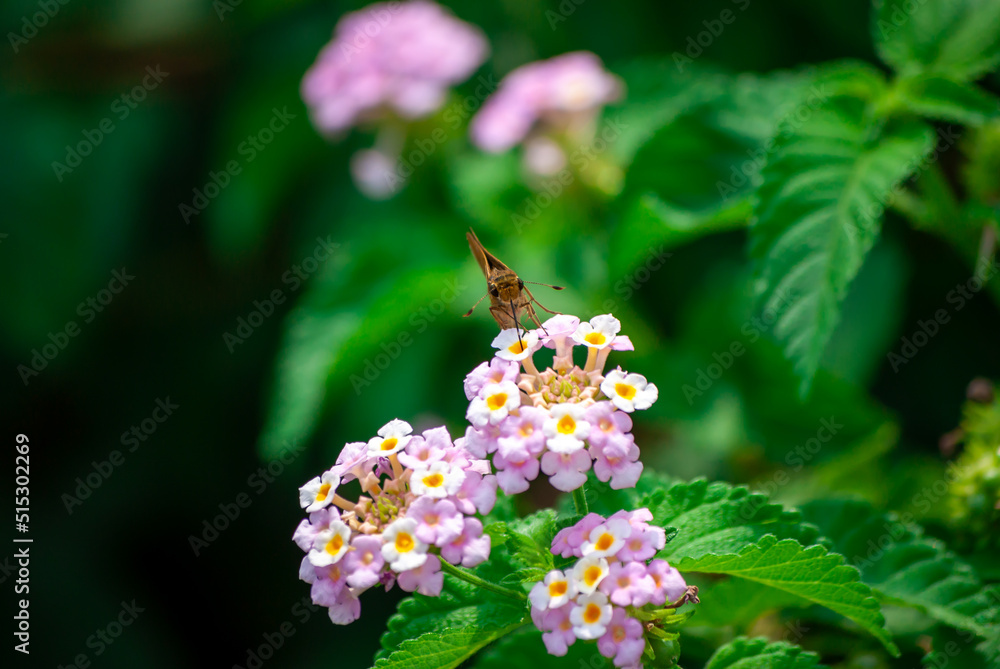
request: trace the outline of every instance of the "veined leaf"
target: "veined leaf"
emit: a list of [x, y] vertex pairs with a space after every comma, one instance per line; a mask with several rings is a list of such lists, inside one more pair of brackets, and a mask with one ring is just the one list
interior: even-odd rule
[[552, 539], [556, 532], [556, 513], [552, 510], [543, 510], [526, 517], [508, 523], [498, 522], [487, 525], [483, 530], [492, 537], [494, 547], [505, 546], [510, 555], [511, 562], [546, 571], [552, 569], [554, 559], [550, 549]]
[[405, 640], [398, 650], [387, 656], [377, 660], [372, 669], [454, 669], [485, 646], [520, 627], [524, 623], [519, 622], [503, 627], [499, 627], [491, 624], [473, 625], [455, 629], [447, 629], [441, 632], [423, 634], [419, 638]]
[[819, 669], [825, 665], [819, 665], [819, 658], [816, 654], [806, 651], [799, 647], [783, 642], [771, 642], [765, 638], [750, 639], [745, 637], [740, 637], [717, 650], [705, 665], [705, 669]]
[[924, 536], [920, 526], [904, 522], [894, 515], [878, 513], [869, 503], [859, 500], [822, 500], [805, 504], [802, 514], [817, 524], [849, 562], [860, 569], [863, 581], [890, 600], [890, 604], [917, 608], [936, 620], [958, 629], [972, 632], [984, 639], [981, 650], [991, 643], [1000, 645], [1000, 590], [985, 587], [972, 568], [947, 549], [941, 542]]
[[900, 653], [885, 629], [885, 621], [878, 602], [870, 587], [861, 582], [860, 573], [856, 568], [845, 565], [843, 556], [828, 552], [824, 546], [816, 545], [806, 548], [792, 539], [779, 541], [771, 535], [763, 537], [757, 544], [748, 546], [737, 554], [717, 555], [705, 555], [699, 558], [685, 558], [672, 564], [680, 571], [723, 574], [764, 584], [828, 608], [850, 619], [879, 639], [894, 656]]
[[902, 74], [926, 72], [945, 75], [962, 80], [972, 80], [993, 68], [1000, 60], [1000, 3], [996, 0], [925, 0], [921, 2], [905, 2], [901, 0], [884, 0], [876, 4], [872, 20], [872, 31], [876, 49], [883, 60]]
[[1000, 115], [1000, 99], [973, 84], [953, 80], [939, 75], [923, 75], [900, 79], [902, 103], [909, 110], [932, 119], [955, 122], [970, 126], [979, 126]]
[[684, 558], [695, 558], [708, 554], [733, 553], [766, 535], [796, 539], [806, 544], [812, 544], [818, 536], [817, 528], [802, 521], [799, 512], [785, 510], [781, 505], [769, 503], [767, 495], [750, 492], [746, 487], [733, 487], [723, 483], [709, 483], [702, 478], [688, 483], [679, 483], [668, 489], [649, 494], [639, 502], [639, 507], [648, 507], [653, 514], [653, 523], [662, 527], [677, 527], [677, 533], [658, 556], [672, 561]]
[[839, 97], [795, 127], [790, 126], [763, 171], [764, 183], [758, 190], [755, 221], [751, 228], [751, 254], [757, 262], [757, 292], [764, 310], [778, 314], [773, 330], [802, 379], [801, 392], [807, 393], [827, 343], [839, 319], [840, 304], [880, 230], [882, 215], [892, 189], [900, 185], [931, 146], [931, 130], [917, 122], [890, 127], [873, 143], [865, 123], [865, 104], [859, 100]]

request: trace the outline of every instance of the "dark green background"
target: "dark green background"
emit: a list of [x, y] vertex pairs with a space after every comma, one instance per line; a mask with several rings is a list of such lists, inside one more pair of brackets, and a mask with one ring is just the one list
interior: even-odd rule
[[[790, 449], [816, 433], [820, 417], [835, 416], [847, 425], [815, 464], [849, 451], [883, 425], [900, 427], [899, 443], [884, 437], [867, 464], [843, 478], [805, 475], [791, 502], [842, 484], [897, 509], [943, 468], [937, 438], [957, 424], [965, 387], [972, 377], [1000, 374], [998, 303], [980, 294], [897, 375], [886, 359], [971, 271], [951, 249], [893, 219], [854, 286], [812, 399], [799, 406], [791, 367], [766, 337], [690, 406], [680, 390], [736, 338], [750, 314], [744, 232], [728, 232], [674, 248], [668, 261], [626, 301], [614, 287], [646, 259], [646, 250], [615, 237], [615, 208], [586, 208], [583, 225], [553, 216], [515, 236], [500, 205], [457, 197], [449, 182], [454, 162], [472, 151], [458, 135], [390, 203], [368, 203], [347, 178], [348, 157], [372, 139], [356, 132], [339, 144], [328, 144], [313, 131], [297, 94], [298, 83], [340, 16], [360, 3], [246, 1], [220, 18], [207, 2], [70, 2], [17, 53], [2, 45], [2, 180], [4, 211], [0, 225], [0, 354], [5, 372], [3, 422], [11, 466], [15, 433], [31, 438], [32, 656], [16, 666], [67, 666], [82, 652], [98, 667], [231, 667], [287, 620], [296, 630], [266, 666], [367, 667], [399, 592], [365, 594], [362, 620], [347, 628], [333, 627], [321, 610], [305, 625], [292, 609], [309, 591], [296, 577], [300, 553], [289, 538], [300, 516], [295, 488], [330, 464], [343, 442], [366, 439], [392, 417], [464, 431], [462, 377], [487, 355], [495, 329], [484, 309], [467, 321], [459, 318], [483, 290], [463, 232], [474, 224], [483, 242], [528, 279], [568, 285], [563, 294], [535, 293], [549, 307], [591, 317], [610, 299], [622, 302], [623, 333], [634, 335], [638, 352], [613, 359], [659, 384], [660, 402], [635, 420], [645, 464], [676, 476], [767, 482]], [[668, 57], [733, 4], [586, 0], [553, 29], [544, 13], [560, 4], [503, 0], [457, 5], [457, 14], [487, 31], [494, 52], [479, 74], [502, 73], [531, 60], [581, 48], [597, 52], [613, 71], [639, 57]], [[708, 47], [698, 63], [735, 71], [765, 72], [850, 57], [873, 62], [867, 2], [755, 2]], [[354, 314], [373, 327], [358, 332], [326, 387], [328, 398], [315, 431], [292, 464], [262, 489], [247, 479], [277, 451], [258, 442], [273, 391], [297, 404], [298, 394], [274, 383], [285, 318], [301, 302], [320, 314]], [[276, 106], [298, 116], [190, 225], [177, 209], [236, 153], [241, 140], [266, 124]], [[110, 112], [111, 103], [158, 63], [170, 75], [71, 173], [58, 182], [50, 165]], [[275, 288], [290, 298], [231, 354], [222, 338]], [[26, 387], [16, 371], [72, 319], [83, 331]], [[375, 382], [355, 394], [349, 377], [403, 331], [414, 340]], [[313, 251], [319, 235], [341, 245], [339, 252], [297, 292], [281, 281], [283, 274]], [[243, 492], [252, 503], [196, 558], [188, 539]], [[145, 612], [98, 658], [86, 641], [133, 599]], [[62, 498], [117, 448], [125, 461], [71, 514]], [[121, 434], [150, 416], [159, 397], [180, 406], [134, 453], [121, 446]], [[136, 279], [88, 324], [76, 306], [105, 287], [113, 270], [124, 268]], [[5, 35], [38, 5], [18, 0], [0, 10]], [[453, 280], [460, 288], [434, 320], [414, 315], [441, 297]], [[0, 573], [5, 598], [13, 578]], [[472, 94], [475, 76], [456, 95]], [[11, 475], [0, 486], [10, 501]]]

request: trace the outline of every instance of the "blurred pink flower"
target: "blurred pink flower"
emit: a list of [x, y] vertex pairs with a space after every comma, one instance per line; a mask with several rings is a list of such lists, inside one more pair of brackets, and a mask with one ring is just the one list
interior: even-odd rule
[[303, 79], [301, 93], [310, 110], [314, 124], [324, 133], [333, 134], [344, 130], [361, 121], [379, 119], [387, 110], [409, 119], [418, 118], [433, 112], [443, 104], [448, 88], [468, 77], [485, 59], [488, 52], [488, 44], [481, 30], [456, 18], [448, 11], [430, 0], [415, 0], [403, 3], [378, 3], [344, 16], [336, 26], [332, 41], [325, 46]]

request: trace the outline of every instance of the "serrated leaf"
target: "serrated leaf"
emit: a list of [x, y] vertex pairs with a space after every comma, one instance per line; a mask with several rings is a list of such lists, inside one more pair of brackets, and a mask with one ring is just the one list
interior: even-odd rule
[[679, 483], [666, 490], [650, 493], [637, 506], [649, 508], [653, 515], [653, 524], [663, 527], [670, 526], [677, 528], [677, 534], [658, 555], [670, 561], [713, 553], [719, 554], [733, 553], [766, 535], [796, 539], [807, 544], [812, 543], [818, 536], [817, 528], [802, 521], [798, 512], [785, 510], [781, 505], [770, 503], [766, 495], [751, 492], [745, 487], [734, 487], [724, 483], [708, 483], [704, 478], [687, 483]]
[[900, 520], [896, 515], [879, 513], [869, 503], [858, 500], [822, 500], [806, 504], [802, 509], [804, 516], [815, 522], [833, 543], [834, 547], [861, 571], [863, 581], [891, 600], [891, 604], [917, 608], [937, 620], [955, 628], [972, 632], [984, 639], [983, 650], [991, 643], [1000, 644], [1000, 595], [995, 588], [986, 588], [971, 567], [946, 548], [941, 542], [924, 536], [921, 527]]
[[534, 583], [543, 580], [549, 570], [543, 568], [533, 567], [518, 570], [509, 574], [500, 580], [500, 585], [517, 585], [527, 583]]
[[414, 639], [408, 639], [402, 643], [399, 649], [388, 656], [380, 658], [374, 664], [373, 669], [454, 669], [485, 646], [520, 627], [523, 623], [519, 622], [505, 627], [499, 627], [492, 625], [475, 625], [454, 629], [448, 629], [439, 633], [428, 633]]
[[931, 146], [931, 131], [923, 124], [914, 122], [888, 127], [877, 141], [872, 142], [865, 121], [865, 104], [857, 99], [837, 98], [795, 127], [789, 126], [763, 171], [764, 184], [758, 189], [755, 221], [750, 229], [750, 250], [757, 264], [757, 294], [764, 311], [777, 314], [773, 330], [802, 380], [801, 391], [807, 393], [827, 343], [838, 322], [840, 305], [880, 230], [883, 211], [891, 189], [904, 180]]
[[825, 666], [820, 664], [818, 655], [806, 651], [799, 647], [783, 642], [771, 642], [765, 638], [750, 639], [745, 637], [738, 637], [715, 652], [705, 665], [705, 669], [819, 669]]
[[879, 603], [870, 587], [860, 581], [860, 572], [855, 568], [844, 564], [843, 556], [829, 552], [824, 546], [816, 545], [807, 548], [792, 539], [779, 541], [771, 535], [763, 537], [757, 544], [748, 546], [737, 554], [717, 555], [710, 554], [697, 558], [688, 557], [672, 563], [679, 571], [728, 575], [764, 584], [823, 606], [850, 619], [879, 639], [895, 657], [899, 652], [886, 630]]
[[553, 556], [550, 550], [552, 540], [556, 531], [556, 514], [554, 510], [547, 509], [509, 523], [498, 522], [487, 525], [483, 530], [490, 535], [494, 546], [506, 546], [511, 562], [534, 568], [542, 569], [546, 572], [553, 568]]
[[441, 595], [435, 598], [417, 594], [401, 601], [395, 614], [389, 618], [386, 629], [381, 638], [382, 651], [380, 655], [385, 656], [399, 649], [406, 640], [430, 633], [438, 633], [451, 629], [469, 627], [479, 628], [506, 627], [522, 621], [527, 612], [527, 606], [482, 590], [470, 584], [445, 574]]
[[913, 112], [936, 120], [949, 121], [975, 127], [1000, 116], [1000, 99], [973, 84], [957, 81], [938, 75], [921, 75], [921, 76], [902, 78], [900, 82], [900, 93], [903, 106]]
[[995, 67], [1000, 59], [1000, 3], [996, 0], [926, 0], [922, 2], [905, 2], [901, 0], [885, 0], [876, 4], [872, 19], [872, 31], [876, 49], [882, 59], [902, 74], [925, 72], [948, 75], [956, 79], [971, 80]]

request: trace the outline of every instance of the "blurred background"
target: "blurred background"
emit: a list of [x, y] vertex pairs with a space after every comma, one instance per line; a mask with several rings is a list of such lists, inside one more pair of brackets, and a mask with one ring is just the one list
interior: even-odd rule
[[[877, 65], [869, 32], [869, 3], [861, 2], [681, 3], [579, 0], [444, 4], [487, 34], [492, 54], [473, 76], [455, 88], [444, 111], [417, 124], [410, 139], [448, 131], [394, 198], [375, 202], [359, 192], [349, 173], [350, 156], [374, 141], [363, 129], [329, 142], [314, 129], [299, 94], [300, 82], [342, 15], [365, 3], [261, 0], [76, 2], [12, 0], [0, 10], [7, 42], [2, 54], [2, 186], [6, 212], [0, 227], [0, 349], [5, 375], [3, 421], [7, 443], [25, 433], [31, 442], [32, 666], [72, 666], [82, 655], [96, 667], [248, 667], [248, 653], [289, 622], [294, 630], [265, 664], [292, 667], [325, 662], [341, 667], [368, 667], [400, 592], [366, 594], [361, 622], [342, 629], [302, 604], [309, 588], [296, 578], [300, 552], [289, 539], [301, 516], [296, 488], [332, 463], [344, 442], [366, 440], [394, 416], [423, 427], [445, 423], [456, 437], [465, 429], [462, 378], [488, 355], [496, 327], [483, 305], [468, 320], [461, 317], [486, 289], [464, 237], [472, 225], [485, 245], [526, 279], [568, 286], [563, 292], [533, 291], [545, 307], [586, 317], [612, 311], [637, 348], [615, 360], [658, 384], [661, 398], [634, 427], [646, 466], [679, 478], [705, 477], [752, 484], [793, 504], [834, 491], [860, 494], [883, 508], [912, 511], [933, 531], [948, 524], [942, 505], [918, 509], [917, 494], [941, 477], [950, 455], [938, 441], [959, 424], [970, 380], [1000, 377], [998, 292], [984, 290], [957, 311], [946, 296], [973, 273], [960, 253], [889, 215], [881, 238], [853, 285], [809, 396], [800, 398], [798, 379], [752, 308], [752, 271], [739, 214], [712, 225], [656, 227], [635, 211], [649, 189], [692, 210], [706, 211], [721, 199], [717, 186], [755, 137], [754, 118], [730, 120], [732, 133], [709, 129], [695, 101], [646, 83], [657, 62], [668, 80], [678, 78], [674, 59], [726, 9], [739, 14], [686, 71], [691, 86], [709, 86], [716, 73], [744, 72], [733, 86], [753, 97], [756, 75], [850, 57]], [[613, 199], [582, 189], [521, 220], [538, 193], [510, 156], [486, 156], [468, 145], [466, 122], [482, 103], [477, 86], [526, 62], [576, 50], [591, 50], [626, 81], [625, 122], [659, 134], [641, 149], [631, 138], [610, 150], [624, 167], [624, 182]], [[905, 364], [888, 359], [941, 307], [952, 319]], [[817, 434], [824, 420], [842, 424], [828, 445], [797, 470], [785, 455]], [[747, 348], [716, 379], [706, 377], [735, 341]], [[718, 150], [687, 146], [686, 139], [707, 134]], [[85, 138], [93, 145], [88, 156], [68, 155]], [[6, 597], [13, 580], [7, 561], [0, 575]], [[789, 485], [771, 486], [778, 472], [793, 476]]]

